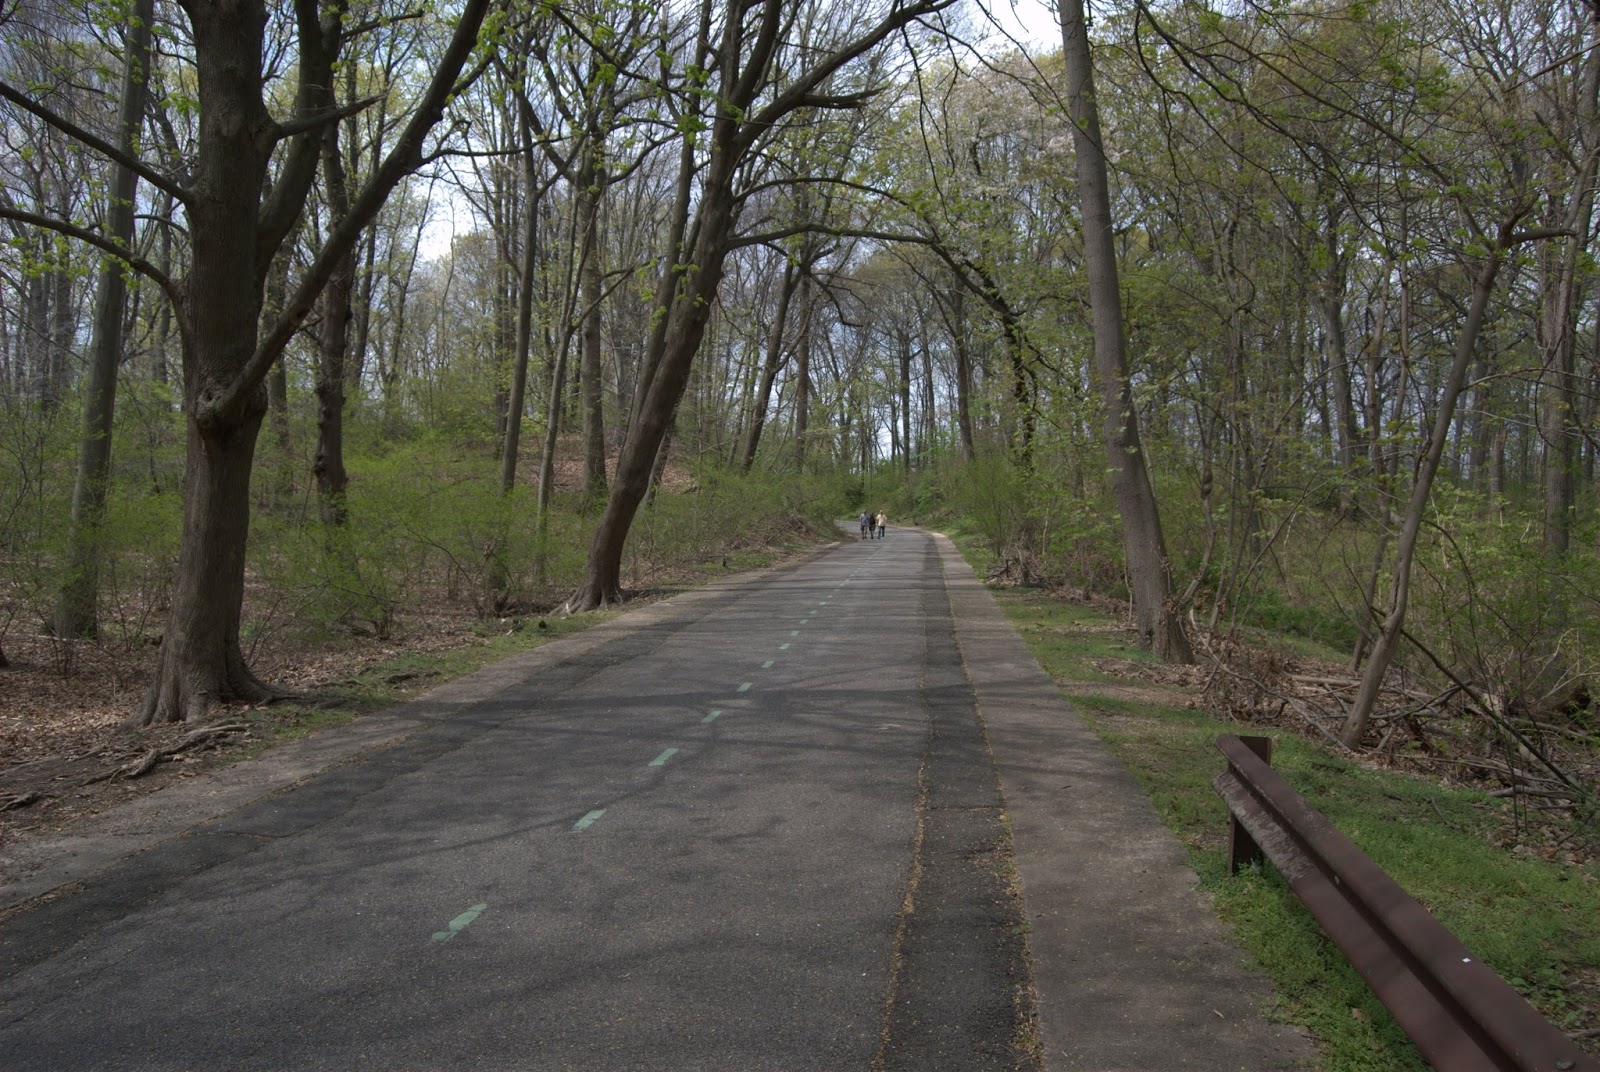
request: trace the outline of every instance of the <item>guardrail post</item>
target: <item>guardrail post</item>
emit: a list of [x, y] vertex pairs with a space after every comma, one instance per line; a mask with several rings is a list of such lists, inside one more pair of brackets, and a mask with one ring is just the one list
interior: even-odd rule
[[[1228, 842], [1228, 871], [1230, 875], [1236, 874], [1241, 868], [1257, 865], [1264, 859], [1261, 848], [1248, 832], [1237, 816], [1230, 811], [1230, 824]], [[1239, 740], [1266, 764], [1270, 765], [1272, 738], [1264, 736], [1248, 736], [1240, 735]]]

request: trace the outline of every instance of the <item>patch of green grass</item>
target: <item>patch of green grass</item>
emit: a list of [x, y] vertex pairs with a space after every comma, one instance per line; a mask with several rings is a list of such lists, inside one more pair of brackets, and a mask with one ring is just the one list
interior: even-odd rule
[[1020, 631], [1026, 631], [1029, 644], [1049, 654], [1051, 673], [1077, 681], [1111, 681], [1117, 678], [1098, 669], [1093, 662], [1098, 659], [1118, 659], [1155, 663], [1155, 656], [1133, 642], [1133, 633], [1094, 608], [1052, 600], [1036, 590], [997, 588], [991, 592]]
[[[1517, 855], [1497, 845], [1505, 804], [1478, 792], [1449, 788], [1401, 773], [1372, 769], [1298, 736], [1274, 730], [1274, 769], [1502, 977], [1520, 989], [1552, 1023], [1569, 1031], [1588, 1026], [1572, 981], [1600, 973], [1600, 877], [1594, 870]], [[1110, 696], [1074, 696], [1074, 703], [1145, 788], [1161, 816], [1189, 849], [1192, 864], [1222, 918], [1275, 982], [1283, 1017], [1308, 1029], [1321, 1044], [1325, 1072], [1394, 1072], [1428, 1067], [1388, 1013], [1271, 867], [1226, 875], [1227, 810], [1209, 782], [1224, 766], [1213, 742], [1219, 734], [1261, 732], [1193, 710], [1142, 704]], [[995, 595], [1045, 669], [1060, 682], [1104, 682], [1112, 677], [1093, 667], [1094, 658], [1132, 658], [1115, 647], [1105, 619], [1088, 608], [1061, 603], [1040, 592], [1009, 590]]]

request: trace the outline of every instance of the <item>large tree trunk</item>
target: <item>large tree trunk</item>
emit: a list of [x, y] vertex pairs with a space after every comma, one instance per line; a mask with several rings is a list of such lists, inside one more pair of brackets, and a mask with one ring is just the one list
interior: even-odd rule
[[[466, 0], [451, 38], [398, 144], [334, 230], [278, 320], [263, 333], [259, 322], [266, 271], [295, 224], [315, 174], [322, 129], [309, 118], [328, 111], [344, 13], [340, 5], [297, 7], [299, 132], [287, 138], [263, 102], [266, 10], [260, 0], [215, 0], [186, 4], [193, 36], [199, 107], [198, 141], [186, 203], [192, 250], [187, 278], [177, 285], [188, 443], [184, 527], [178, 572], [154, 679], [137, 723], [202, 719], [214, 704], [234, 700], [259, 701], [272, 693], [247, 670], [239, 641], [253, 454], [266, 407], [265, 376], [333, 273], [398, 182], [421, 163], [426, 135], [439, 121], [487, 12], [487, 0]], [[268, 163], [279, 144], [287, 146], [268, 192]]]
[[265, 410], [264, 396], [252, 402], [242, 420], [206, 430], [189, 421], [183, 539], [179, 565], [155, 680], [136, 721], [142, 725], [163, 721], [201, 721], [217, 703], [234, 701], [259, 702], [277, 694], [254, 677], [244, 661], [240, 643], [246, 540], [249, 523], [249, 481], [256, 440]]
[[1111, 216], [1108, 179], [1095, 94], [1093, 72], [1082, 0], [1062, 0], [1060, 11], [1063, 34], [1069, 108], [1073, 128], [1094, 333], [1094, 377], [1102, 407], [1102, 432], [1123, 528], [1123, 542], [1140, 641], [1168, 662], [1192, 662], [1192, 652], [1173, 598], [1173, 588], [1156, 499], [1148, 476], [1129, 379]]
[[[78, 471], [72, 504], [67, 578], [59, 597], [54, 620], [57, 636], [86, 637], [96, 634], [101, 528], [105, 513], [118, 373], [123, 351], [123, 319], [127, 304], [125, 266], [109, 256], [101, 262], [97, 288]], [[124, 151], [133, 154], [146, 104], [154, 0], [137, 0], [129, 27], [117, 142]], [[121, 246], [131, 249], [134, 235], [134, 201], [138, 178], [130, 167], [114, 167], [107, 216], [107, 234]]]
[[136, 722], [201, 721], [215, 704], [237, 700], [260, 701], [270, 693], [246, 668], [239, 641], [250, 504], [249, 485], [256, 440], [265, 411], [265, 391], [258, 383], [234, 408], [201, 413], [206, 402], [225, 394], [255, 350], [263, 297], [262, 251], [256, 245], [274, 125], [261, 99], [260, 75], [265, 11], [247, 0], [192, 9], [201, 102], [200, 145], [188, 210], [192, 240], [192, 264], [179, 306], [188, 437], [183, 534], [178, 568], [156, 674]]

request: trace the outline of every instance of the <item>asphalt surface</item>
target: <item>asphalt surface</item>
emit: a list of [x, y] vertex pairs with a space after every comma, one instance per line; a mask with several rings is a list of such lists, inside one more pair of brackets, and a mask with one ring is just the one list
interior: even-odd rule
[[330, 732], [0, 859], [0, 982], [0, 1069], [37, 1069], [978, 1070], [1016, 1067], [1041, 1051], [1046, 1069], [1303, 1067], [1306, 1045], [1260, 1015], [1268, 995], [1220, 935], [1174, 843], [1131, 782], [1067, 708], [946, 540], [895, 529], [886, 541], [845, 541], [796, 565], [697, 590], [507, 661], [387, 714]]

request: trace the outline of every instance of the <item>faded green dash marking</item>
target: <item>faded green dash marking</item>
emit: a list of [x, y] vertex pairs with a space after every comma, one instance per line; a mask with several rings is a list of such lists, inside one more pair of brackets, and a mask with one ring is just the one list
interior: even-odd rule
[[785, 643], [780, 646], [778, 650], [783, 651], [787, 650], [792, 646], [788, 643]]
[[669, 759], [679, 751], [676, 747], [670, 747], [665, 749], [654, 759], [649, 764], [649, 766], [656, 767], [664, 766]]
[[791, 630], [790, 635], [792, 637], [796, 637], [800, 634], [800, 630]]
[[738, 687], [737, 692], [744, 693], [750, 690], [753, 684], [752, 682], [744, 682]]
[[572, 828], [573, 832], [580, 832], [588, 828], [605, 814], [605, 808], [591, 810], [578, 820], [577, 820]]
[[702, 719], [702, 724], [708, 724], [713, 722], [720, 717], [723, 712], [719, 709], [712, 711]]
[[472, 906], [466, 911], [452, 920], [447, 925], [447, 929], [433, 933], [432, 938], [435, 942], [448, 941], [482, 914], [489, 906], [485, 903], [480, 903]]

